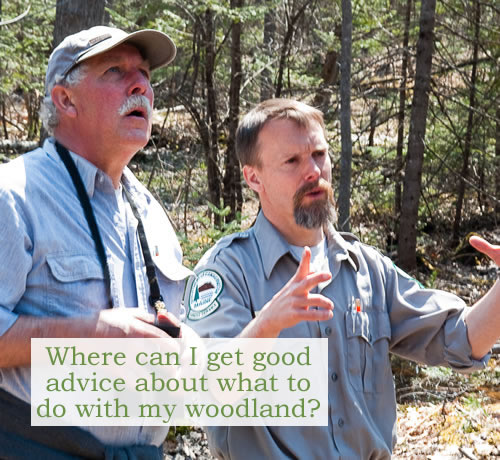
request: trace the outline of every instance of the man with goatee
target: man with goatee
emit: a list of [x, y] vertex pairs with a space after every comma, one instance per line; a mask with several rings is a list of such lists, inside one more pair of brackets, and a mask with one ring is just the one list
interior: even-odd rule
[[[254, 225], [248, 230], [222, 239], [203, 258], [195, 270], [197, 275], [184, 295], [189, 323], [201, 336], [258, 338], [281, 337], [328, 338], [329, 401], [328, 426], [207, 427], [212, 453], [222, 459], [389, 459], [396, 440], [396, 401], [389, 357], [390, 352], [430, 365], [445, 365], [466, 373], [484, 367], [488, 359], [487, 353], [500, 334], [500, 285], [499, 281], [471, 310], [459, 298], [446, 292], [425, 289], [375, 249], [359, 242], [353, 235], [339, 233], [334, 228], [336, 218], [331, 183], [331, 164], [322, 113], [306, 104], [287, 99], [273, 99], [261, 103], [243, 118], [237, 132], [237, 151], [247, 185], [259, 195], [261, 209]], [[500, 265], [500, 249], [476, 237], [470, 242]]]

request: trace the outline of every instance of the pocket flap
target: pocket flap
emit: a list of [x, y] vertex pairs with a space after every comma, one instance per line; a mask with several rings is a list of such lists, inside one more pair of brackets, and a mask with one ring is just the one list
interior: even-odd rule
[[96, 255], [84, 254], [49, 254], [47, 257], [47, 263], [53, 276], [60, 282], [73, 282], [88, 279], [104, 279], [102, 268], [95, 256]]
[[372, 344], [383, 338], [391, 339], [391, 327], [389, 318], [387, 313], [378, 311], [363, 311], [359, 312], [351, 311], [347, 311], [345, 314], [345, 321], [347, 338], [359, 337], [364, 339], [368, 343]]
[[153, 257], [153, 261], [157, 269], [168, 279], [172, 281], [180, 281], [185, 279], [194, 274], [193, 272], [179, 262], [177, 258], [173, 257], [168, 258], [164, 257]]

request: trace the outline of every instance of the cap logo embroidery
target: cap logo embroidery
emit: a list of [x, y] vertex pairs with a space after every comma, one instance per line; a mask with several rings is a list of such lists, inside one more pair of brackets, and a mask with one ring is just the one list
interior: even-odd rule
[[94, 38], [90, 40], [89, 41], [87, 46], [91, 47], [92, 46], [96, 45], [96, 44], [105, 40], [111, 38], [111, 34], [105, 34]]
[[188, 318], [191, 320], [199, 320], [213, 313], [220, 305], [217, 299], [222, 291], [223, 289], [223, 282], [221, 276], [216, 272], [212, 270], [205, 270], [198, 274], [192, 284], [188, 300], [189, 306]]

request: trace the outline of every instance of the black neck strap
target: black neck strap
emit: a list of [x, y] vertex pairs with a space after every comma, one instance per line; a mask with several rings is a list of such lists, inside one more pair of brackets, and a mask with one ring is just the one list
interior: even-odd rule
[[133, 213], [138, 223], [138, 233], [143, 255], [150, 288], [150, 293], [149, 302], [158, 311], [165, 308], [159, 286], [154, 263], [152, 259], [143, 224], [138, 210], [129, 191], [122, 182], [122, 186]]
[[75, 163], [67, 148], [56, 142], [56, 149], [70, 176], [74, 185], [82, 208], [90, 229], [97, 253], [103, 272], [105, 280], [109, 302], [109, 308], [113, 307], [111, 292], [111, 280], [109, 268], [103, 243], [89, 198], [82, 180]]
[[[71, 177], [76, 190], [93, 238], [98, 256], [103, 272], [106, 284], [109, 301], [109, 307], [113, 306], [111, 294], [111, 280], [109, 268], [104, 247], [102, 240], [88, 195], [80, 175], [73, 159], [66, 148], [56, 141], [56, 149], [59, 155]], [[143, 224], [139, 213], [130, 193], [122, 182], [123, 189], [136, 219], [138, 223], [138, 232], [142, 251], [146, 267], [146, 271], [150, 287], [150, 292], [149, 303], [158, 311], [165, 309], [159, 286], [155, 268], [148, 245]]]

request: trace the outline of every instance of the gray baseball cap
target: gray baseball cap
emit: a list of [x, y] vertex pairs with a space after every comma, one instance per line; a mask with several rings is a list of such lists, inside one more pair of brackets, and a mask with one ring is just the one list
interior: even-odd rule
[[66, 37], [54, 50], [49, 59], [45, 82], [45, 92], [48, 93], [49, 86], [55, 82], [58, 75], [64, 77], [78, 64], [92, 57], [96, 56], [124, 43], [135, 45], [149, 62], [151, 71], [171, 63], [176, 56], [176, 47], [170, 37], [162, 32], [149, 29], [128, 33], [120, 29], [104, 26], [96, 26]]

